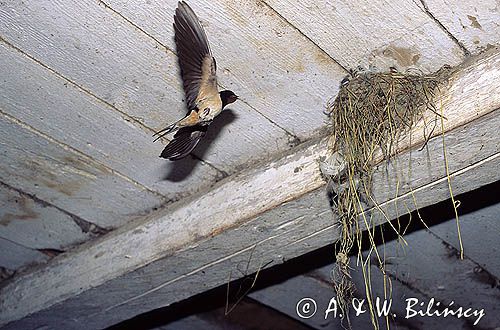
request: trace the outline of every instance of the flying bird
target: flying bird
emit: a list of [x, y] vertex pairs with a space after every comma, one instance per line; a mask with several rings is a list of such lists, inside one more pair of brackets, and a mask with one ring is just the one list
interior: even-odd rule
[[161, 153], [160, 157], [168, 159], [172, 161], [184, 158], [192, 151], [207, 132], [208, 127], [215, 117], [221, 113], [225, 106], [236, 101], [239, 97], [229, 90], [218, 91], [216, 72], [216, 62], [211, 52], [206, 34], [193, 10], [185, 2], [180, 1], [174, 15], [174, 22], [175, 40], [188, 111], [187, 115], [180, 120], [155, 133], [155, 141], [168, 134], [175, 132], [174, 136]]

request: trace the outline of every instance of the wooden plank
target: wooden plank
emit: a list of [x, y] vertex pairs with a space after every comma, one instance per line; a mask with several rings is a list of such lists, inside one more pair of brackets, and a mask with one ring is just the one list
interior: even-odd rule
[[[176, 57], [172, 52], [167, 52], [158, 43], [97, 1], [86, 2], [76, 1], [52, 1], [44, 4], [39, 1], [12, 1], [0, 10], [0, 27], [4, 39], [61, 75], [112, 106], [106, 109], [116, 111], [149, 134], [171, 122], [175, 121], [186, 114]], [[285, 131], [270, 122], [242, 101], [231, 106], [234, 112], [226, 112], [210, 130], [213, 143], [197, 150], [197, 154], [219, 169], [228, 172], [235, 172], [235, 167], [251, 160], [262, 158], [271, 153], [288, 148], [290, 137]], [[173, 10], [169, 15], [168, 26], [172, 21]], [[130, 129], [118, 133], [124, 137]], [[245, 95], [244, 90], [238, 90], [238, 94]], [[226, 76], [221, 75], [221, 83]]]
[[[91, 225], [87, 222], [88, 228], [81, 228], [71, 215], [63, 212], [54, 207], [37, 200], [26, 194], [24, 194], [0, 184], [0, 237], [17, 243], [25, 247], [33, 249], [49, 249], [64, 250], [71, 246], [84, 242], [93, 236], [91, 232]], [[76, 221], [84, 221], [80, 219]]]
[[[498, 257], [500, 251], [500, 247], [498, 243], [498, 233], [500, 233], [500, 224], [499, 220], [500, 203], [496, 203], [481, 209], [466, 213], [460, 216], [460, 225], [464, 250], [469, 258], [478, 264], [484, 269], [498, 278], [500, 278], [500, 261]], [[460, 248], [456, 231], [456, 222], [445, 222], [431, 228], [431, 232], [439, 237], [448, 244], [456, 249]], [[463, 212], [471, 207], [470, 203], [479, 204], [479, 201], [474, 201], [462, 200], [460, 209]], [[499, 199], [495, 191], [491, 191], [491, 198]], [[477, 274], [482, 273], [478, 268]]]
[[497, 1], [493, 0], [489, 0], [478, 2], [468, 0], [457, 2], [446, 0], [422, 0], [434, 17], [452, 34], [473, 54], [479, 53], [500, 43], [500, 26], [498, 23], [500, 20], [500, 9]]
[[[189, 3], [198, 15], [207, 32], [221, 74], [220, 83], [226, 88], [234, 90], [251, 108], [301, 139], [306, 139], [314, 135], [325, 124], [322, 112], [327, 101], [337, 93], [339, 83], [346, 72], [320, 49], [264, 3], [258, 1], [216, 0], [198, 0]], [[124, 0], [107, 0], [102, 2], [107, 4], [112, 10], [126, 19], [170, 50], [175, 50], [173, 39], [172, 17], [178, 0], [158, 1], [141, 0], [132, 2]], [[239, 116], [242, 104], [234, 104], [235, 112]], [[253, 119], [248, 127], [259, 127]], [[236, 127], [232, 128], [238, 132]]]
[[[261, 329], [264, 327], [269, 329], [282, 330], [294, 329], [299, 330], [310, 330], [310, 328], [300, 323], [273, 309], [258, 303], [251, 299], [243, 299], [233, 311], [226, 316], [224, 307], [220, 307], [209, 311], [202, 311], [194, 315], [190, 315], [154, 328], [151, 330], [180, 330], [203, 329], [211, 330], [232, 329]], [[131, 328], [135, 325], [142, 326], [142, 324], [127, 323], [122, 324], [122, 328]]]
[[0, 253], [0, 267], [8, 269], [12, 271], [20, 270], [21, 268], [29, 266], [35, 264], [39, 264], [47, 261], [49, 258], [48, 256], [38, 251], [28, 248], [6, 239], [0, 237], [0, 249], [3, 253]]
[[117, 175], [105, 166], [84, 155], [60, 145], [40, 135], [27, 126], [21, 126], [14, 122], [4, 115], [0, 115], [0, 145], [2, 146], [0, 156], [0, 180], [9, 185], [36, 196], [87, 221], [106, 228], [115, 228], [162, 204], [165, 200], [156, 194], [125, 178]]
[[266, 0], [265, 2], [346, 68], [355, 68], [360, 65], [366, 68], [372, 65], [379, 70], [387, 70], [391, 65], [401, 70], [409, 68], [418, 68], [425, 72], [434, 71], [444, 64], [455, 65], [463, 60], [464, 54], [460, 47], [420, 8], [417, 1], [408, 0], [395, 2], [390, 2], [382, 0], [366, 0], [353, 2], [347, 1], [338, 1], [334, 4], [326, 0], [316, 1], [312, 3], [296, 0]]
[[[83, 92], [79, 88], [68, 82], [6, 44], [0, 42], [0, 69], [3, 73], [0, 87], [3, 92], [0, 96], [0, 112], [4, 112], [22, 121], [57, 140], [61, 143], [73, 147], [101, 163], [126, 176], [150, 189], [160, 193], [170, 200], [175, 200], [209, 186], [215, 182], [220, 172], [203, 163], [189, 159], [179, 164], [168, 162], [158, 157], [163, 147], [161, 143], [152, 144], [152, 134], [133, 125], [119, 113], [112, 110], [110, 106]], [[195, 168], [191, 171], [179, 171], [180, 167]]]
[[[324, 191], [318, 188], [324, 184], [321, 179], [316, 159], [324, 153], [325, 145], [320, 143], [308, 147], [262, 168], [239, 174], [218, 184], [213, 190], [201, 196], [173, 205], [161, 215], [152, 215], [132, 229], [123, 228], [94, 245], [61, 258], [49, 268], [19, 278], [0, 292], [6, 298], [0, 304], [0, 324], [24, 317], [27, 313], [39, 312], [12, 324], [6, 328], [45, 322], [59, 322], [67, 328], [79, 328], [84, 322], [88, 328], [98, 328], [118, 322], [133, 315], [169, 304], [226, 282], [230, 278], [237, 278], [254, 271], [271, 261], [277, 263], [335, 241], [338, 234]], [[492, 170], [500, 163], [500, 148], [492, 137], [499, 122], [499, 112], [495, 111], [475, 122], [473, 126], [477, 134], [470, 136], [470, 127], [458, 128], [447, 133], [449, 162], [456, 165], [452, 178], [456, 195], [499, 179], [498, 173]], [[430, 140], [425, 151], [407, 150], [407, 154], [412, 153], [414, 178], [426, 178], [426, 182], [416, 179], [413, 192], [420, 208], [450, 197], [445, 174], [434, 172], [427, 176], [429, 169], [428, 157], [442, 156], [442, 138], [438, 137]], [[401, 189], [401, 197], [384, 202], [398, 207], [387, 208], [385, 216], [390, 219], [414, 209], [413, 195]], [[482, 145], [476, 159], [464, 158], [459, 153], [465, 143], [471, 150]], [[374, 187], [387, 185], [384, 168], [380, 168], [374, 178]], [[50, 277], [52, 290], [43, 295], [34, 294], [33, 290], [44, 290], [44, 277]], [[372, 209], [375, 224], [382, 223], [386, 218]], [[284, 201], [290, 201], [266, 213], [261, 213]], [[388, 171], [393, 176], [400, 170], [389, 166]], [[19, 303], [23, 297], [30, 297], [29, 305]], [[383, 207], [384, 199], [376, 197]], [[203, 210], [203, 216], [192, 210]], [[68, 319], [68, 311], [76, 314]], [[294, 199], [316, 189], [302, 198]], [[408, 164], [399, 164], [405, 169]]]
[[[293, 225], [288, 227], [287, 234], [296, 234], [294, 244], [290, 244], [287, 236], [275, 237], [271, 240], [264, 241], [254, 249], [246, 248], [240, 253], [233, 254], [230, 259], [225, 259], [216, 264], [208, 264], [197, 272], [181, 276], [180, 280], [172, 282], [169, 287], [163, 288], [150, 295], [148, 303], [141, 299], [116, 307], [111, 310], [102, 311], [101, 307], [97, 301], [101, 302], [110, 299], [117, 302], [123, 296], [124, 288], [132, 288], [139, 283], [163, 283], [167, 269], [172, 266], [177, 273], [182, 267], [178, 261], [192, 264], [201, 250], [209, 253], [216, 253], [219, 249], [212, 244], [205, 246], [200, 246], [201, 249], [188, 256], [184, 256], [168, 262], [135, 272], [128, 278], [109, 284], [104, 291], [102, 287], [93, 289], [52, 308], [26, 318], [20, 323], [14, 323], [7, 325], [4, 329], [15, 329], [21, 325], [25, 326], [51, 322], [69, 329], [78, 329], [84, 321], [88, 329], [99, 328], [121, 321], [124, 315], [128, 317], [149, 309], [167, 305], [171, 299], [183, 299], [187, 293], [186, 287], [192, 288], [201, 285], [205, 291], [208, 287], [208, 281], [217, 276], [221, 284], [229, 279], [230, 270], [235, 278], [246, 274], [245, 269], [247, 263], [251, 261], [248, 271], [248, 275], [272, 259], [278, 263], [297, 255], [297, 244], [302, 245], [302, 252], [310, 251], [333, 241], [336, 234], [334, 227], [328, 224], [332, 218], [327, 209], [326, 213], [309, 212], [302, 222], [302, 227], [297, 234], [294, 230]], [[474, 184], [481, 181], [483, 170], [491, 170], [500, 164], [496, 163], [490, 166], [481, 168], [473, 174], [469, 172], [461, 179], [466, 180], [472, 179]], [[82, 306], [86, 306], [86, 311], [92, 313], [89, 319], [80, 318], [73, 321], [68, 321], [68, 312], [74, 310], [81, 310]], [[241, 237], [241, 233], [254, 233], [266, 229], [254, 226], [243, 227], [237, 234]], [[319, 201], [324, 192], [320, 191], [311, 201]], [[310, 235], [306, 234], [310, 228], [315, 228], [317, 233]], [[446, 198], [446, 187], [443, 183], [444, 196], [437, 196], [441, 198]], [[434, 193], [432, 191], [424, 191], [423, 196]], [[274, 218], [284, 210], [274, 213]], [[116, 300], [112, 297], [121, 296]], [[301, 238], [300, 243], [295, 243]], [[417, 198], [423, 197], [418, 194]], [[268, 219], [272, 219], [271, 214]]]
[[[477, 325], [483, 328], [495, 328], [500, 322], [500, 309], [498, 305], [499, 289], [493, 285], [494, 283], [483, 280], [484, 275], [476, 271], [478, 265], [468, 258], [462, 260], [458, 259], [459, 254], [457, 250], [451, 250], [440, 239], [426, 231], [422, 231], [407, 235], [411, 242], [403, 251], [399, 242], [391, 242], [385, 245], [385, 252], [391, 262], [387, 264], [387, 271], [398, 279], [416, 288], [427, 296], [435, 298], [447, 306], [454, 300], [453, 310], [461, 306], [465, 308], [484, 309], [485, 315]], [[413, 238], [418, 235], [422, 237]]]
[[[42, 272], [51, 278], [53, 290], [48, 294], [34, 296], [29, 305], [20, 305], [14, 293], [6, 293], [4, 297], [11, 297], [16, 303], [3, 302], [1, 320], [17, 318], [42, 308], [49, 309], [22, 322], [31, 322], [57, 312], [67, 320], [67, 311], [74, 307], [87, 304], [90, 309], [84, 316], [91, 315], [96, 327], [102, 327], [102, 310], [113, 310], [112, 317], [106, 313], [106, 324], [111, 324], [137, 313], [168, 304], [227, 281], [228, 270], [239, 263], [245, 264], [255, 251], [257, 261], [251, 263], [250, 272], [266, 263], [260, 261], [274, 259], [276, 263], [289, 256], [295, 256], [334, 240], [335, 227], [325, 219], [331, 219], [323, 190], [316, 190], [324, 185], [316, 159], [326, 154], [326, 142], [303, 146], [279, 160], [258, 168], [240, 173], [221, 182], [209, 192], [183, 201], [143, 219], [137, 226], [125, 227], [93, 246], [64, 257]], [[474, 101], [450, 97], [443, 100], [447, 129], [451, 129], [468, 117], [484, 116], [469, 125], [447, 132], [446, 142], [455, 193], [465, 192], [498, 179], [493, 169], [498, 163], [498, 141], [499, 111], [491, 112], [495, 101], [495, 95], [479, 92], [474, 95]], [[429, 159], [442, 159], [442, 137], [431, 139], [424, 151], [408, 149], [399, 157], [412, 157], [413, 163], [412, 188], [420, 207], [449, 198], [444, 170], [435, 169]], [[491, 79], [498, 71], [498, 56], [489, 54], [483, 58], [471, 63], [455, 76], [450, 88], [471, 95], [472, 91], [496, 91], [498, 80]], [[409, 185], [400, 188], [401, 199], [394, 199], [396, 183], [387, 180], [385, 167], [374, 174], [374, 187], [386, 187], [375, 191], [375, 198], [386, 210], [386, 215], [389, 219], [415, 208]], [[23, 282], [23, 290], [44, 290], [44, 277], [34, 273], [16, 280]], [[388, 177], [393, 177], [407, 169], [408, 163], [392, 160]], [[487, 79], [468, 80], [482, 72]], [[296, 202], [285, 203], [310, 192], [315, 191]], [[208, 271], [212, 272], [210, 279], [201, 276]], [[415, 136], [421, 136], [421, 128], [416, 127]], [[279, 205], [283, 205], [272, 212], [262, 213]], [[17, 293], [24, 297], [30, 296], [18, 289]], [[465, 149], [472, 157], [463, 157]], [[386, 221], [383, 216], [373, 223]], [[63, 300], [78, 293], [74, 299]], [[458, 112], [456, 102], [462, 105]], [[77, 319], [76, 323], [90, 320]], [[72, 281], [64, 280], [71, 275]], [[262, 252], [270, 254], [268, 259]], [[175, 270], [165, 272], [173, 266]], [[114, 265], [106, 268], [100, 265]], [[191, 287], [188, 293], [184, 287]]]
[[[249, 294], [250, 297], [289, 316], [301, 321], [315, 329], [345, 329], [347, 321], [340, 318], [341, 311], [337, 310], [336, 315], [331, 311], [324, 317], [332, 298], [337, 298], [332, 286], [331, 271], [336, 266], [332, 264], [303, 275], [291, 278], [283, 282]], [[460, 329], [464, 324], [463, 320], [458, 320], [450, 317], [446, 319], [432, 318], [416, 318], [405, 321], [405, 298], [414, 297], [422, 301], [428, 301], [430, 298], [404, 285], [400, 282], [392, 280], [393, 303], [390, 311], [398, 316], [391, 320], [390, 327], [402, 330], [421, 329], [440, 329], [447, 330]], [[296, 311], [297, 304], [304, 298], [314, 299], [316, 306], [316, 313], [309, 318], [301, 318]], [[351, 314], [350, 319], [353, 329], [369, 329], [371, 325], [370, 317], [368, 311], [356, 317], [351, 305]], [[372, 284], [374, 291], [374, 295], [384, 299], [383, 288], [383, 276], [374, 266], [372, 272]], [[356, 292], [355, 296], [359, 299], [365, 299], [363, 276], [354, 267], [351, 272], [353, 282], [361, 292]], [[382, 329], [384, 329], [385, 320], [382, 316], [379, 320]], [[356, 264], [355, 258], [351, 258], [351, 266]], [[368, 310], [365, 302], [363, 309]], [[309, 316], [303, 312], [303, 316]], [[412, 325], [406, 328], [408, 324]]]

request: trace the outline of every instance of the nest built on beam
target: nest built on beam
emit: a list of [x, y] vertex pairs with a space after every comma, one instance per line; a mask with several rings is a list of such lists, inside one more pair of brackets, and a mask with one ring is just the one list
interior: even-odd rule
[[[361, 247], [362, 235], [369, 235], [369, 242], [385, 278], [384, 261], [377, 251], [370, 228], [373, 228], [370, 216], [362, 212], [375, 203], [371, 195], [373, 169], [377, 162], [390, 159], [398, 151], [398, 141], [409, 133], [417, 122], [423, 119], [424, 112], [434, 113], [434, 119], [425, 128], [428, 139], [438, 125], [439, 120], [443, 118], [434, 102], [434, 96], [442, 85], [446, 82], [452, 70], [446, 66], [431, 74], [424, 74], [417, 72], [400, 73], [395, 70], [380, 73], [359, 71], [353, 72], [342, 81], [340, 90], [337, 96], [328, 106], [332, 141], [330, 145], [333, 155], [323, 165], [322, 169], [329, 182], [328, 186], [334, 209], [338, 216], [341, 233], [341, 238], [336, 247], [337, 262], [334, 271], [334, 283], [339, 304], [346, 316], [354, 289], [350, 276], [349, 256], [357, 252], [360, 267], [368, 267], [366, 260], [362, 260]], [[374, 327], [378, 330], [378, 322], [375, 317], [370, 298], [369, 271], [364, 269], [366, 293]], [[364, 234], [359, 223], [368, 229]], [[354, 246], [358, 247], [357, 251], [353, 251]]]

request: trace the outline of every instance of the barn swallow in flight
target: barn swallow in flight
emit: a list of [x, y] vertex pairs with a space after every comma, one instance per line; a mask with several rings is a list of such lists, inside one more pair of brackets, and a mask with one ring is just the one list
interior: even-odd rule
[[180, 120], [155, 133], [156, 140], [172, 132], [176, 132], [172, 139], [164, 149], [160, 156], [172, 161], [184, 158], [194, 149], [200, 140], [206, 133], [209, 125], [225, 106], [236, 101], [238, 97], [230, 90], [218, 91], [216, 72], [216, 62], [211, 52], [206, 34], [193, 10], [185, 2], [179, 1], [174, 17], [174, 23], [175, 39], [188, 110], [187, 116]]

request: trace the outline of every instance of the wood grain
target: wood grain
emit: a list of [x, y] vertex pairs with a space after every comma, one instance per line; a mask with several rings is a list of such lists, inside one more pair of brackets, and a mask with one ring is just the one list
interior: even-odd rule
[[498, 1], [492, 0], [481, 1], [480, 3], [473, 1], [461, 1], [457, 2], [446, 0], [426, 0], [425, 3], [433, 16], [473, 54], [479, 53], [494, 46], [498, 46], [500, 42], [500, 7]]
[[265, 0], [270, 6], [346, 68], [354, 69], [360, 65], [367, 68], [373, 65], [377, 70], [387, 70], [391, 65], [403, 71], [408, 68], [417, 68], [425, 72], [434, 71], [445, 64], [456, 65], [464, 59], [464, 54], [458, 45], [418, 6], [417, 2], [410, 0], [394, 2], [382, 0], [366, 0], [353, 2], [347, 1], [334, 1], [325, 0], [310, 2], [306, 2], [298, 0]]
[[[159, 158], [162, 148], [162, 143], [153, 143], [152, 134], [133, 125], [121, 114], [112, 110], [110, 106], [83, 92], [77, 87], [54, 74], [31, 59], [5, 44], [0, 43], [0, 70], [4, 73], [0, 85], [3, 92], [0, 96], [0, 112], [4, 112], [22, 121], [62, 143], [76, 149], [112, 169], [151, 190], [164, 195], [167, 199], [174, 200], [205, 188], [214, 183], [220, 173], [208, 165], [189, 159], [180, 164], [175, 164]], [[178, 168], [182, 165], [194, 167], [193, 171], [185, 174]]]
[[[115, 111], [149, 134], [186, 115], [176, 56], [171, 52], [166, 52], [162, 46], [99, 2], [55, 1], [44, 3], [37, 1], [14, 1], [0, 8], [0, 26], [3, 38], [48, 67], [110, 105], [105, 111]], [[226, 112], [210, 130], [209, 137], [214, 143], [203, 149], [197, 148], [198, 155], [223, 171], [234, 172], [236, 166], [255, 159], [260, 159], [274, 152], [288, 148], [289, 140], [293, 137], [242, 102], [231, 105], [232, 112]], [[168, 22], [172, 22], [172, 11]], [[128, 130], [118, 133], [125, 135]], [[243, 91], [235, 91], [244, 95]]]
[[45, 201], [99, 226], [104, 227], [115, 228], [147, 212], [165, 202], [164, 198], [122, 177], [118, 176], [105, 166], [83, 155], [54, 143], [25, 126], [21, 126], [14, 122], [4, 115], [0, 115], [0, 144], [2, 152], [0, 154], [0, 180], [9, 185], [36, 196]]
[[[161, 215], [153, 215], [136, 227], [115, 232], [102, 242], [59, 259], [43, 272], [54, 281], [51, 295], [40, 296], [33, 294], [29, 304], [38, 310], [49, 305], [53, 307], [21, 321], [25, 325], [42, 320], [62, 322], [69, 328], [78, 328], [83, 322], [90, 327], [102, 327], [151, 309], [165, 306], [199, 292], [224, 283], [230, 275], [235, 279], [246, 274], [242, 265], [248, 265], [249, 274], [271, 261], [269, 266], [335, 241], [339, 234], [324, 191], [320, 189], [311, 190], [322, 186], [316, 158], [322, 148], [319, 143], [258, 170], [251, 171], [222, 182], [212, 191], [193, 200], [173, 205]], [[497, 110], [475, 122], [474, 127], [479, 133], [472, 138], [467, 137], [467, 129], [458, 128], [447, 133], [449, 162], [454, 162], [458, 170], [452, 173], [451, 179], [456, 195], [500, 179], [497, 172], [492, 170], [500, 163], [500, 148], [491, 138], [485, 137], [486, 145], [478, 136], [489, 136], [500, 118]], [[437, 137], [430, 140], [426, 150], [418, 152], [414, 149], [406, 152], [413, 154], [412, 174], [414, 178], [425, 178], [425, 183], [416, 179], [413, 191], [385, 201], [383, 197], [375, 196], [382, 208], [372, 208], [373, 224], [378, 224], [415, 209], [449, 198], [448, 184], [444, 173], [427, 176], [429, 169], [427, 157], [442, 153], [442, 138]], [[12, 289], [22, 286], [27, 294], [34, 288], [43, 288], [44, 283], [42, 275], [34, 273], [21, 278], [0, 293], [16, 302], [20, 299]], [[5, 312], [0, 316], [3, 323], [17, 315], [24, 316], [19, 304], [5, 301], [0, 305]], [[482, 150], [475, 159], [462, 159], [455, 150], [463, 142]], [[374, 177], [374, 186], [385, 186], [395, 196], [396, 191], [385, 181], [386, 169], [380, 168]], [[83, 305], [92, 307], [68, 321], [67, 312]], [[396, 172], [390, 165], [387, 170], [391, 178], [409, 165], [400, 163]], [[275, 203], [283, 204], [269, 212], [261, 213]], [[292, 190], [299, 182], [303, 193]], [[75, 297], [67, 300], [60, 297], [75, 293]], [[71, 272], [73, 281], [64, 280]], [[99, 267], [104, 264], [109, 266], [113, 260], [113, 267]], [[201, 218], [200, 213], [192, 210], [204, 210]], [[67, 315], [60, 320], [56, 315]], [[418, 205], [413, 202], [413, 196], [418, 201]]]
[[[317, 161], [327, 152], [326, 140], [314, 144], [303, 146], [281, 159], [261, 167], [237, 174], [220, 182], [209, 192], [180, 202], [131, 226], [125, 226], [100, 243], [61, 258], [44, 271], [57, 282], [51, 296], [44, 295], [30, 301], [34, 309], [55, 304], [68, 294], [81, 294], [71, 302], [65, 301], [61, 308], [70, 308], [71, 303], [80, 304], [79, 299], [87, 299], [88, 304], [104, 301], [108, 310], [114, 310], [114, 319], [107, 317], [107, 324], [120, 321], [120, 317], [168, 304], [162, 292], [169, 292], [168, 297], [179, 300], [207, 288], [207, 280], [201, 280], [200, 275], [213, 270], [213, 285], [221, 284], [226, 278], [231, 265], [246, 262], [257, 246], [273, 257], [256, 257], [251, 269], [258, 269], [260, 261], [279, 260], [304, 253], [323, 244], [331, 243], [336, 231], [324, 193], [317, 189], [324, 185]], [[497, 80], [479, 78], [483, 76], [490, 78], [498, 74], [498, 55], [488, 54], [463, 66], [452, 80], [450, 89], [456, 97], [462, 92], [475, 98], [471, 100], [457, 97], [444, 98], [443, 103], [448, 100], [444, 109], [446, 134], [446, 148], [452, 172], [452, 181], [455, 193], [465, 192], [498, 179], [494, 170], [499, 160], [498, 131], [499, 112], [492, 109], [498, 100], [490, 95], [476, 92], [498, 88]], [[413, 148], [406, 141], [399, 146], [405, 151], [398, 157], [412, 160], [412, 173], [410, 177], [403, 176], [408, 166], [407, 162], [392, 160], [387, 172], [382, 166], [374, 175], [375, 198], [382, 207], [369, 211], [380, 216], [373, 218], [373, 224], [381, 223], [418, 207], [422, 207], [448, 198], [449, 194], [445, 173], [442, 164], [443, 149], [441, 136], [434, 137], [423, 151], [419, 151], [419, 137], [423, 141], [422, 126], [414, 128]], [[26, 281], [25, 289], [42, 288], [45, 283], [42, 278], [32, 274], [18, 281]], [[116, 295], [107, 294], [105, 298], [94, 298], [105, 291], [88, 289], [100, 285], [109, 286], [107, 292], [120, 292]], [[398, 190], [400, 197], [395, 199], [396, 187], [393, 178], [398, 176], [409, 182]], [[142, 282], [126, 293], [122, 290], [130, 277]], [[13, 305], [6, 304], [9, 318], [25, 313]], [[75, 281], [65, 281], [65, 275], [75, 273], [82, 278], [78, 287], [71, 284]], [[98, 305], [92, 318], [102, 326], [97, 317], [104, 307]], [[457, 127], [469, 118], [481, 117], [463, 127]], [[148, 282], [143, 283], [140, 276], [126, 274], [134, 269]], [[151, 297], [151, 304], [143, 304], [143, 298]], [[175, 272], [164, 272], [175, 264]], [[191, 287], [193, 291], [187, 292], [180, 287]], [[264, 214], [278, 205], [283, 206]], [[468, 152], [469, 157], [464, 157], [464, 149]], [[187, 255], [174, 253], [183, 250]], [[101, 267], [104, 263], [114, 267]], [[304, 195], [309, 197], [305, 199], [297, 198]], [[414, 195], [419, 205], [413, 202]]]
[[21, 245], [33, 249], [49, 249], [64, 250], [73, 245], [79, 244], [91, 238], [91, 230], [90, 226], [85, 230], [78, 225], [71, 216], [53, 207], [36, 200], [25, 194], [20, 193], [3, 185], [0, 185], [0, 238], [8, 239]]
[[[316, 130], [324, 126], [323, 110], [327, 101], [337, 93], [339, 83], [345, 74], [344, 70], [319, 48], [262, 2], [254, 1], [220, 0], [216, 1], [202, 0], [189, 3], [200, 19], [207, 32], [220, 74], [219, 82], [225, 87], [233, 90], [254, 109], [300, 139], [306, 139], [314, 135]], [[144, 0], [132, 2], [121, 0], [105, 0], [112, 10], [123, 16], [169, 49], [174, 50], [172, 19], [178, 1]], [[239, 105], [235, 104], [235, 108], [239, 109]]]

